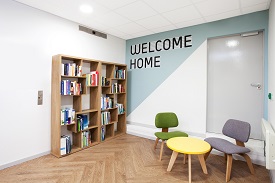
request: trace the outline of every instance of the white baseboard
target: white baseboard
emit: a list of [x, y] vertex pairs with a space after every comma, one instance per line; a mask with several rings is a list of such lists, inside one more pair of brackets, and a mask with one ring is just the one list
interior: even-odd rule
[[[146, 138], [148, 139], [155, 140], [156, 138], [154, 134], [156, 132], [160, 130], [156, 128], [157, 127], [146, 125], [147, 126], [136, 124], [138, 123], [129, 123], [131, 124], [127, 124], [127, 133], [133, 135]], [[246, 143], [246, 147], [248, 147], [251, 151], [249, 155], [253, 163], [258, 165], [265, 166], [265, 159], [263, 149], [263, 141], [256, 140], [250, 139], [248, 143]], [[201, 134], [189, 132], [185, 131], [192, 137], [195, 137], [203, 139], [207, 137], [215, 136], [217, 137], [222, 135], [213, 134], [211, 133]], [[223, 156], [223, 153], [220, 152], [213, 149], [210, 153], [214, 154]], [[237, 155], [233, 155], [233, 159], [243, 160], [243, 158]], [[229, 139], [226, 138], [228, 141]], [[233, 143], [235, 143], [234, 140]]]
[[48, 152], [45, 152], [32, 156], [25, 158], [9, 163], [5, 164], [0, 166], [0, 170], [16, 165], [17, 165], [30, 160], [35, 159], [42, 156], [50, 154], [50, 151], [46, 151]]
[[275, 170], [271, 170], [269, 171], [270, 175], [271, 183], [275, 183]]

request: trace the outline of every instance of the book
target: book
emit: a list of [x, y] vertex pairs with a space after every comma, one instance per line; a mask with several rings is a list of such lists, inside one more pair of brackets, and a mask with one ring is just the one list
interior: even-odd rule
[[77, 76], [82, 76], [82, 66], [78, 66]]
[[61, 75], [64, 75], [64, 64], [62, 62], [61, 67]]
[[88, 117], [88, 115], [86, 114], [82, 114], [83, 122], [83, 129], [87, 129], [89, 124]]
[[71, 137], [67, 135], [63, 136], [66, 138], [66, 152], [67, 154], [71, 152], [71, 144], [72, 146], [71, 141]]
[[101, 141], [104, 141], [105, 139], [105, 127], [103, 125], [101, 128]]
[[80, 131], [87, 129], [89, 127], [89, 123], [88, 116], [87, 114], [80, 114], [78, 115], [77, 116], [77, 130]]
[[61, 109], [61, 125], [64, 125], [65, 123], [64, 119], [65, 117], [65, 110], [63, 109]]
[[77, 130], [78, 132], [84, 129], [82, 129], [83, 123], [82, 117], [78, 115], [77, 118]]
[[61, 137], [60, 142], [60, 153], [61, 155], [65, 155], [66, 153], [66, 137]]
[[99, 76], [98, 71], [92, 71], [90, 72], [91, 78], [91, 86], [98, 86], [98, 74]]

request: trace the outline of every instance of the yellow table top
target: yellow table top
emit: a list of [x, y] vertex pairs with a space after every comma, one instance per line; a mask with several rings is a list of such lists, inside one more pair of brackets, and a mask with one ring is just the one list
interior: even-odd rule
[[210, 144], [204, 141], [197, 138], [187, 137], [177, 137], [167, 140], [167, 146], [174, 151], [181, 153], [188, 154], [202, 154], [207, 153], [210, 149], [211, 148]]

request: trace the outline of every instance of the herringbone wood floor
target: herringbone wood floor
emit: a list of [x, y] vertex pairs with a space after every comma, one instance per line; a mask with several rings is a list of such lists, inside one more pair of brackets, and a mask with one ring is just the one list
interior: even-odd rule
[[[96, 183], [177, 183], [188, 182], [188, 164], [183, 165], [183, 154], [179, 155], [173, 167], [171, 172], [166, 172], [172, 151], [165, 146], [162, 161], [158, 161], [159, 147], [156, 151], [153, 149], [154, 141], [130, 135], [124, 135], [115, 139], [102, 143], [98, 145], [59, 159], [51, 155], [47, 155], [3, 170], [0, 171], [0, 182], [17, 183], [45, 183], [85, 183], [87, 182]], [[192, 156], [192, 182], [203, 182], [216, 183], [225, 182], [225, 170], [226, 164], [224, 158], [216, 155], [210, 155], [206, 162], [208, 172], [207, 176], [203, 173], [198, 160], [197, 156]], [[256, 175], [251, 175], [245, 162], [241, 161], [233, 160], [233, 165], [230, 183], [248, 182], [249, 183], [259, 183], [270, 182], [269, 174], [265, 167], [254, 165]]]

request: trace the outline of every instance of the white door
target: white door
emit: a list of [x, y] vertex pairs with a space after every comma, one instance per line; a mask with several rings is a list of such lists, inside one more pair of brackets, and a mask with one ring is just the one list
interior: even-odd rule
[[261, 128], [260, 123], [263, 116], [263, 46], [263, 33], [259, 32], [257, 35], [243, 36], [239, 35], [227, 37], [216, 38], [208, 40], [208, 75], [207, 82], [208, 80], [207, 95], [207, 132], [222, 133], [222, 128], [227, 119], [236, 119], [245, 121], [251, 123], [251, 131], [250, 138], [261, 139]]

